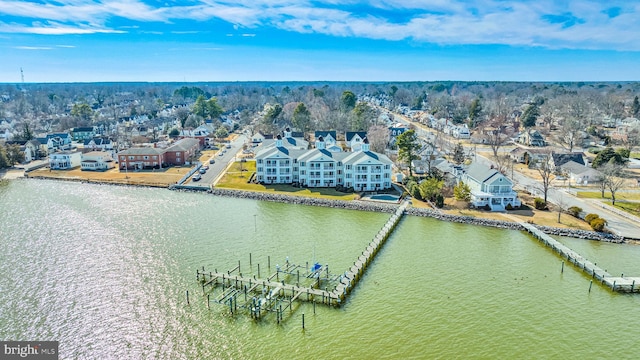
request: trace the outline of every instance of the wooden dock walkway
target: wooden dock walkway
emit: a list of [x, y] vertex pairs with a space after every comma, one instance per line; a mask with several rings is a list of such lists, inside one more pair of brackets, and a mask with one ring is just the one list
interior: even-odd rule
[[619, 277], [614, 276], [598, 266], [584, 258], [579, 254], [541, 231], [532, 225], [527, 223], [521, 222], [523, 227], [536, 238], [559, 254], [562, 258], [566, 258], [568, 262], [573, 264], [584, 272], [591, 276], [595, 281], [600, 281], [602, 285], [609, 287], [612, 291], [633, 293], [640, 292], [640, 277], [624, 277], [623, 274]]
[[[282, 321], [284, 310], [292, 311], [294, 301], [307, 301], [315, 303], [319, 303], [334, 306], [340, 306], [353, 289], [401, 219], [408, 205], [406, 200], [397, 209], [356, 260], [350, 268], [340, 275], [333, 275], [329, 273], [328, 265], [312, 271], [307, 262], [306, 266], [291, 264], [287, 258], [283, 267], [276, 265], [276, 272], [263, 279], [259, 279], [255, 276], [244, 276], [240, 271], [240, 262], [232, 269], [226, 272], [206, 272], [204, 268], [196, 270], [197, 280], [202, 284], [203, 296], [207, 295], [207, 307], [211, 301], [228, 306], [232, 314], [238, 310], [238, 298], [240, 298], [240, 307], [249, 310], [251, 316], [257, 319], [270, 312], [275, 313], [278, 321]], [[222, 293], [212, 299], [207, 292], [206, 287], [214, 289], [222, 286]], [[258, 263], [258, 275], [261, 269]]]

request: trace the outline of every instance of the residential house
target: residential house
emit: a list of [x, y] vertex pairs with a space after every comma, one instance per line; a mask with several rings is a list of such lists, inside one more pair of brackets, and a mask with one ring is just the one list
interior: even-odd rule
[[163, 149], [145, 147], [147, 148], [132, 148], [121, 151], [117, 154], [120, 169], [124, 169], [133, 170], [149, 168], [162, 168], [165, 163], [165, 150]]
[[527, 148], [517, 147], [512, 150], [509, 153], [510, 158], [515, 162], [525, 164], [531, 167], [540, 162], [547, 161], [550, 156], [551, 152], [547, 150], [543, 149]]
[[391, 188], [391, 170], [392, 162], [385, 155], [371, 152], [365, 136], [358, 151], [350, 152], [332, 152], [327, 150], [323, 138], [319, 137], [316, 141], [315, 148], [310, 150], [290, 149], [284, 146], [284, 139], [278, 135], [274, 147], [264, 148], [256, 154], [256, 181], [267, 184], [296, 184], [307, 187], [339, 187], [352, 188], [357, 191], [373, 191]]
[[314, 135], [314, 139], [318, 140], [317, 139], [321, 136], [324, 140], [325, 146], [327, 146], [333, 144], [333, 145], [337, 144], [337, 136], [336, 131], [315, 131]]
[[70, 130], [73, 141], [83, 141], [88, 140], [94, 137], [96, 134], [94, 127], [75, 127]]
[[541, 133], [536, 130], [528, 130], [520, 133], [517, 138], [517, 142], [524, 145], [541, 147], [546, 146], [546, 142], [544, 138]]
[[68, 170], [76, 167], [81, 166], [81, 152], [77, 151], [62, 151], [49, 155], [49, 163], [50, 169], [55, 170]]
[[549, 164], [553, 172], [558, 172], [563, 165], [571, 161], [575, 162], [582, 165], [587, 165], [584, 158], [584, 154], [581, 152], [576, 152], [572, 153], [552, 153], [549, 159]]
[[195, 158], [197, 154], [201, 147], [201, 143], [199, 139], [189, 138], [185, 138], [179, 140], [171, 146], [165, 150], [165, 160], [167, 164], [180, 166], [185, 165], [190, 165], [192, 161], [197, 160]]
[[478, 163], [472, 163], [460, 177], [460, 180], [469, 186], [471, 190], [471, 205], [475, 207], [480, 207], [489, 206], [491, 211], [504, 211], [508, 205], [514, 208], [520, 207], [521, 203], [517, 196], [517, 194], [513, 189], [513, 182], [494, 168], [485, 166]]
[[48, 153], [51, 153], [56, 151], [67, 150], [71, 149], [71, 144], [72, 140], [71, 136], [67, 133], [55, 133], [51, 134], [47, 134], [44, 138], [36, 138], [42, 144], [46, 144]]
[[591, 183], [596, 183], [602, 181], [602, 173], [594, 168], [583, 165], [585, 164], [580, 164], [574, 161], [569, 161], [560, 167], [559, 173], [564, 174], [569, 178], [570, 184], [572, 182], [577, 185], [587, 185]]
[[359, 132], [346, 132], [345, 138], [347, 146], [348, 147], [350, 148], [352, 152], [361, 150], [361, 148], [363, 141], [366, 137], [366, 132], [362, 131], [357, 131]]
[[81, 171], [104, 171], [115, 167], [115, 162], [110, 154], [106, 152], [100, 151], [92, 151], [81, 155]]
[[397, 136], [398, 136], [409, 130], [409, 128], [404, 125], [400, 123], [398, 123], [389, 128], [389, 135], [390, 133], [389, 144], [391, 147], [395, 146]]
[[96, 137], [84, 140], [83, 144], [85, 149], [104, 151], [111, 152], [114, 150], [113, 142], [110, 139], [102, 137]]
[[[263, 148], [269, 148], [277, 146], [276, 143], [281, 143], [281, 146], [291, 150], [307, 150], [309, 147], [309, 142], [300, 137], [294, 137], [292, 132], [288, 127], [283, 131], [283, 135], [278, 135], [278, 138], [271, 140], [264, 139], [263, 144]], [[277, 141], [280, 140], [280, 142]]]
[[451, 131], [451, 135], [455, 138], [460, 139], [468, 139], [471, 137], [471, 133], [466, 125], [459, 125], [454, 127]]
[[43, 153], [42, 144], [38, 140], [34, 139], [27, 141], [24, 145], [25, 162], [27, 163], [40, 158], [46, 153], [46, 149]]

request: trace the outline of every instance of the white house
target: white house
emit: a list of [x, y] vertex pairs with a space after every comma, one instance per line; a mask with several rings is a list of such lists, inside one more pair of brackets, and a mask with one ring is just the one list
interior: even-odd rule
[[570, 181], [577, 185], [585, 185], [602, 181], [602, 173], [594, 168], [583, 165], [578, 163], [574, 161], [570, 161], [560, 166], [560, 173], [565, 174], [569, 177]]
[[361, 148], [363, 141], [366, 137], [366, 132], [362, 131], [358, 132], [346, 132], [345, 138], [347, 146], [351, 149], [352, 152], [361, 150]]
[[471, 135], [469, 130], [467, 126], [465, 125], [460, 125], [452, 128], [451, 132], [453, 137], [459, 139], [469, 139]]
[[352, 152], [333, 152], [326, 150], [322, 136], [317, 139], [315, 149], [307, 150], [289, 149], [284, 146], [284, 140], [279, 136], [276, 140], [275, 146], [261, 150], [256, 155], [256, 181], [267, 184], [297, 184], [308, 187], [339, 187], [352, 188], [356, 191], [373, 191], [386, 189], [391, 187], [391, 172], [392, 162], [385, 155], [371, 152], [365, 136], [358, 151]]
[[509, 204], [514, 208], [519, 207], [521, 203], [517, 196], [517, 194], [513, 189], [513, 185], [512, 181], [496, 170], [477, 163], [472, 163], [461, 176], [459, 179], [469, 186], [471, 190], [471, 205], [475, 207], [483, 207], [488, 205], [491, 211], [503, 211]]
[[70, 151], [63, 151], [49, 155], [49, 163], [50, 169], [55, 170], [66, 170], [81, 166], [81, 152], [77, 151], [74, 152]]
[[115, 167], [115, 162], [110, 154], [106, 152], [98, 151], [93, 151], [81, 155], [81, 171], [102, 171], [110, 169]]

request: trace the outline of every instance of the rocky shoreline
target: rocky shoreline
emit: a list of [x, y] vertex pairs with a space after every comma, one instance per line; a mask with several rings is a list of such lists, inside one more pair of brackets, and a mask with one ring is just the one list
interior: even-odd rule
[[[257, 192], [227, 189], [213, 188], [215, 189], [206, 191], [212, 195], [283, 203], [347, 209], [365, 211], [392, 213], [398, 208], [399, 204], [371, 202], [356, 200], [350, 201], [325, 199], [291, 195]], [[468, 216], [445, 214], [431, 209], [417, 208], [407, 208], [406, 215], [429, 217], [444, 221], [455, 222], [464, 224], [484, 226], [515, 230], [525, 230], [523, 226], [516, 222], [477, 218]], [[582, 230], [541, 226], [532, 224], [548, 235], [562, 236], [616, 243], [625, 243], [624, 239], [613, 234]]]

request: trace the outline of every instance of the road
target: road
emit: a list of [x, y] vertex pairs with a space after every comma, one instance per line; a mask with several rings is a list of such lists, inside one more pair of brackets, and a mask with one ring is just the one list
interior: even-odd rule
[[241, 152], [247, 138], [244, 134], [240, 134], [236, 139], [229, 143], [230, 149], [223, 145], [218, 153], [211, 158], [216, 162], [210, 165], [208, 161], [203, 164], [210, 166], [206, 173], [202, 175], [202, 179], [196, 182], [192, 180], [189, 181], [189, 186], [208, 188], [212, 187], [222, 176], [230, 164], [235, 161], [237, 153]]
[[[562, 204], [566, 208], [573, 206], [581, 207], [585, 213], [593, 213], [598, 214], [607, 221], [607, 228], [612, 232], [623, 237], [633, 239], [640, 239], [640, 225], [629, 219], [625, 218], [599, 206], [592, 204], [589, 200], [579, 198], [559, 188], [555, 188], [551, 187], [548, 191], [547, 196], [548, 201], [555, 204]], [[534, 193], [538, 196], [543, 197], [542, 186], [542, 182], [528, 177], [518, 172], [514, 172], [512, 178], [515, 185]], [[417, 129], [416, 134], [424, 140], [432, 131], [425, 129], [424, 125], [413, 122], [404, 115], [393, 113], [395, 118], [401, 122], [414, 125]], [[493, 162], [485, 157], [476, 153], [475, 160], [489, 167]]]

